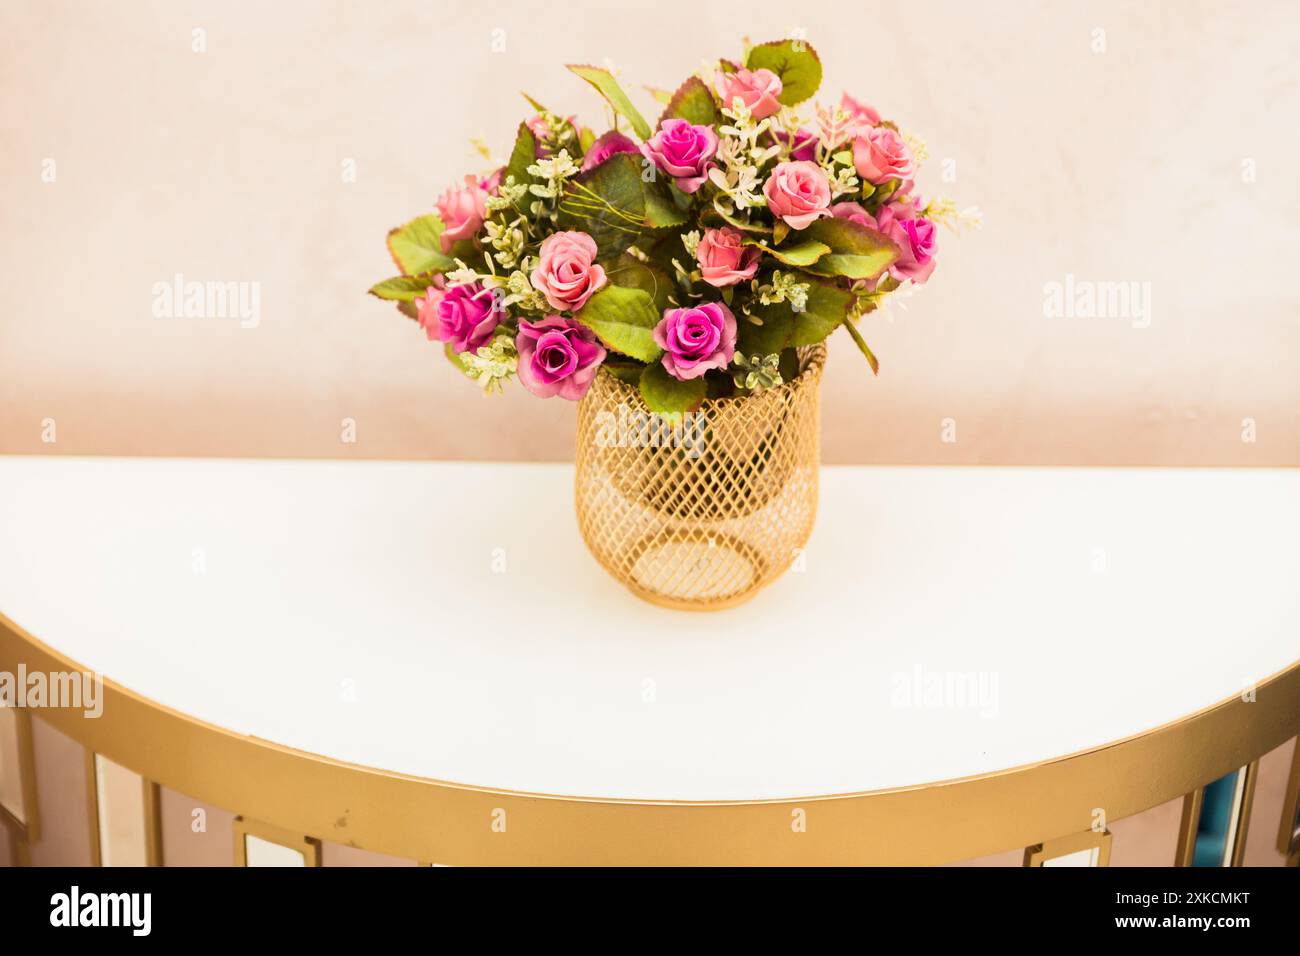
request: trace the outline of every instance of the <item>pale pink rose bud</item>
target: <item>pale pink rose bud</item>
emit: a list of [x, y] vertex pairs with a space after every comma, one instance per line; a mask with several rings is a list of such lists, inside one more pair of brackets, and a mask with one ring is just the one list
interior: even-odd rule
[[864, 132], [854, 140], [853, 154], [856, 170], [863, 179], [875, 185], [880, 185], [891, 180], [909, 181], [916, 171], [912, 154], [902, 137], [895, 131], [886, 127], [875, 127]]
[[717, 82], [723, 105], [729, 109], [737, 98], [748, 108], [755, 119], [764, 119], [778, 112], [781, 108], [779, 97], [783, 89], [782, 82], [776, 74], [764, 67], [754, 71], [740, 69], [730, 73], [718, 71]]
[[860, 204], [845, 200], [830, 207], [831, 215], [835, 218], [846, 219], [868, 227], [875, 228], [875, 224], [866, 210]]
[[825, 172], [815, 163], [807, 161], [782, 162], [772, 171], [763, 188], [771, 212], [793, 229], [804, 229], [817, 219], [829, 215], [830, 189]]
[[843, 94], [840, 103], [841, 108], [846, 112], [863, 128], [880, 125], [881, 115], [871, 106], [856, 100], [847, 94]]
[[485, 205], [488, 193], [474, 176], [465, 176], [463, 187], [454, 187], [447, 189], [434, 205], [445, 227], [440, 240], [443, 253], [449, 252], [455, 242], [473, 237], [481, 227], [486, 213]]
[[545, 296], [548, 303], [556, 310], [576, 312], [582, 308], [590, 297], [608, 281], [604, 268], [596, 263], [597, 245], [590, 235], [580, 231], [554, 233], [542, 242], [539, 253], [539, 263], [530, 276], [531, 284]]
[[697, 247], [696, 257], [701, 267], [702, 278], [711, 285], [720, 288], [747, 280], [755, 276], [762, 251], [757, 247], [744, 245], [742, 233], [730, 226], [706, 230]]

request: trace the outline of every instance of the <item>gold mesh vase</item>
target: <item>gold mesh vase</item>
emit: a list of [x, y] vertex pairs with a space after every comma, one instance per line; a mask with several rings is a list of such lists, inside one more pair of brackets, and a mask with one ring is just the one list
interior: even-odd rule
[[791, 381], [749, 396], [706, 400], [698, 410], [675, 421], [649, 412], [637, 388], [602, 368], [578, 408], [575, 493], [578, 524], [591, 553], [616, 578], [642, 598], [669, 607], [699, 610], [725, 608], [747, 600], [790, 567], [811, 533], [817, 507], [819, 454], [819, 388], [826, 352], [820, 344], [800, 351], [800, 373]]

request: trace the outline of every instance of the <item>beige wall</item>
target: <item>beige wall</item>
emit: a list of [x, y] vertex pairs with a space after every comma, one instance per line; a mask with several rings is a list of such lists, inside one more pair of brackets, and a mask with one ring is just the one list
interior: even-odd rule
[[[927, 139], [933, 157], [921, 185], [984, 208], [987, 228], [960, 241], [945, 238], [935, 279], [904, 311], [863, 325], [884, 366], [874, 381], [849, 342], [836, 337], [825, 393], [825, 457], [828, 461], [1300, 464], [1300, 293], [1295, 279], [1300, 200], [1295, 171], [1300, 91], [1295, 10], [1289, 2], [912, 3], [896, 22], [846, 3], [539, 3], [60, 3], [0, 6], [0, 259], [0, 452], [566, 459], [572, 456], [573, 408], [558, 400], [482, 399], [406, 321], [362, 292], [390, 270], [381, 240], [387, 228], [428, 208], [439, 190], [478, 161], [466, 140], [482, 135], [502, 154], [526, 108], [517, 90], [596, 121], [599, 102], [561, 63], [614, 60], [627, 84], [672, 85], [707, 57], [735, 53], [741, 32], [762, 40], [803, 28], [826, 62], [826, 91], [852, 90]], [[193, 279], [261, 282], [261, 325], [241, 330], [233, 320], [164, 320], [151, 316], [151, 287], [179, 272]], [[1153, 309], [1149, 329], [1121, 319], [1045, 319], [1043, 285], [1069, 274], [1090, 280], [1150, 282]], [[339, 442], [344, 416], [358, 420], [358, 444]], [[956, 183], [939, 183], [941, 159], [956, 160]], [[941, 419], [956, 420], [957, 443], [940, 442]], [[207, 53], [191, 52], [193, 29], [206, 29]], [[42, 420], [55, 419], [57, 444], [42, 443]], [[341, 182], [343, 160], [356, 160], [358, 182]], [[1255, 419], [1257, 442], [1242, 442], [1242, 419]], [[505, 54], [489, 52], [494, 28], [504, 29]], [[42, 183], [43, 160], [54, 159], [57, 181]], [[1105, 53], [1092, 52], [1096, 28], [1105, 30]], [[1243, 161], [1255, 163], [1256, 181], [1243, 181]]]

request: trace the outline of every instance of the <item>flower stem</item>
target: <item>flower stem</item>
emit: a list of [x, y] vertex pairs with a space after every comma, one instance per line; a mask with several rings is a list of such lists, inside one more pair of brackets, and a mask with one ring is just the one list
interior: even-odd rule
[[879, 370], [879, 364], [877, 359], [851, 320], [846, 316], [842, 321], [842, 323], [856, 343], [859, 349], [866, 358], [874, 374], [878, 374]]

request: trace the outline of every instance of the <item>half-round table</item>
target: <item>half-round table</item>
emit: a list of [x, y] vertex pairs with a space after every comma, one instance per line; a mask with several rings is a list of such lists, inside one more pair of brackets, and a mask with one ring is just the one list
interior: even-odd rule
[[155, 782], [288, 831], [438, 864], [922, 864], [952, 861], [1088, 832], [1099, 810], [1111, 821], [1192, 791], [1248, 763], [1300, 731], [1300, 472], [1281, 470], [825, 467], [817, 531], [791, 572], [746, 605], [714, 614], [673, 611], [642, 603], [605, 575], [585, 550], [573, 522], [571, 466], [463, 463], [90, 459], [0, 458], [0, 672], [95, 671], [105, 682], [101, 717], [68, 708], [34, 712], [86, 746]]

